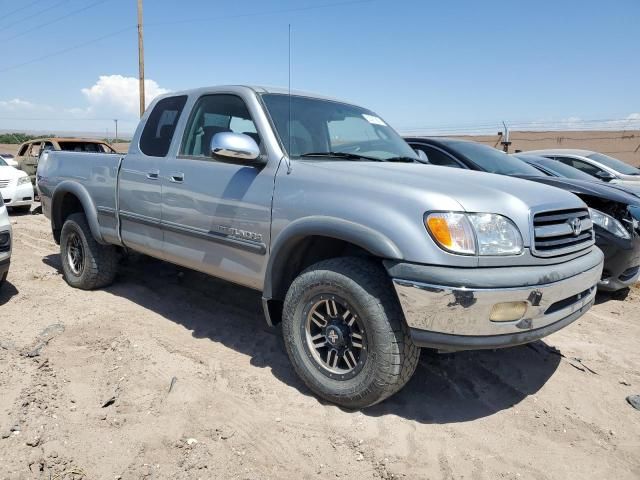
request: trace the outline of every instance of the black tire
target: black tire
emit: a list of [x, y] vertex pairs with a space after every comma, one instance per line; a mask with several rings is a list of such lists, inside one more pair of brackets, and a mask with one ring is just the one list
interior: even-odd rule
[[[90, 290], [104, 287], [112, 283], [117, 272], [118, 254], [114, 246], [99, 244], [93, 236], [83, 213], [74, 213], [67, 218], [62, 228], [60, 240], [61, 259], [65, 281], [73, 287], [85, 290]], [[81, 249], [82, 260], [80, 267], [72, 262], [70, 254], [71, 249]]]
[[23, 213], [21, 214], [29, 213], [31, 209], [31, 208], [30, 204], [29, 206], [24, 206], [12, 207], [12, 210], [17, 213]]
[[[418, 363], [420, 350], [412, 341], [403, 318], [403, 314], [389, 278], [382, 266], [370, 259], [343, 257], [320, 262], [308, 268], [295, 279], [288, 290], [284, 303], [282, 327], [287, 352], [296, 372], [310, 389], [319, 396], [331, 402], [347, 408], [364, 408], [382, 401], [400, 390], [412, 376]], [[305, 328], [313, 327], [310, 313], [321, 302], [329, 302], [328, 298], [336, 299], [347, 313], [352, 310], [358, 324], [364, 328], [359, 338], [365, 337], [366, 341], [355, 368], [346, 374], [335, 373], [326, 368], [330, 366], [329, 355], [323, 367], [321, 350], [330, 348], [328, 335], [324, 337], [325, 347], [315, 349], [309, 345], [315, 341]], [[354, 335], [340, 331], [340, 341]], [[331, 322], [339, 322], [342, 315], [335, 313]], [[332, 310], [327, 303], [327, 312]], [[340, 360], [347, 367], [351, 366]]]

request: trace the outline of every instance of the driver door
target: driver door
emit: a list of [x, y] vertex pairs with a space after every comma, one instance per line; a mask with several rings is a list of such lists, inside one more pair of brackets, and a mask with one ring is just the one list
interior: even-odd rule
[[210, 94], [197, 99], [185, 128], [183, 138], [176, 158], [171, 160], [161, 172], [164, 240], [164, 258], [169, 261], [253, 288], [261, 288], [267, 248], [270, 236], [271, 204], [275, 176], [274, 165], [256, 166], [221, 162], [210, 156], [211, 140], [216, 133], [225, 132], [242, 133], [251, 136], [260, 145], [260, 137], [244, 101], [240, 96], [229, 94]]

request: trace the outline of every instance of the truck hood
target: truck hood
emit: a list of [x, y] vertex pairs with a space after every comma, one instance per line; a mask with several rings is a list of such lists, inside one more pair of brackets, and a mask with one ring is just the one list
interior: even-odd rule
[[552, 186], [566, 190], [577, 195], [587, 195], [627, 205], [640, 205], [640, 199], [635, 195], [620, 188], [618, 188], [606, 183], [597, 181], [593, 182], [557, 177], [553, 177], [547, 176], [543, 177], [539, 176], [519, 176], [517, 177]]
[[310, 168], [331, 172], [332, 184], [343, 184], [345, 188], [369, 191], [373, 194], [393, 196], [389, 198], [405, 197], [406, 201], [417, 202], [427, 210], [464, 210], [470, 212], [484, 212], [501, 214], [510, 218], [524, 230], [529, 229], [531, 211], [580, 208], [586, 208], [585, 204], [575, 195], [557, 188], [520, 179], [496, 174], [416, 163], [317, 161], [299, 161], [294, 165], [293, 170], [305, 164]]

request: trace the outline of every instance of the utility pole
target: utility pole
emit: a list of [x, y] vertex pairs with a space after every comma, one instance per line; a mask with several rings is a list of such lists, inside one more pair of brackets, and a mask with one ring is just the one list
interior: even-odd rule
[[144, 76], [144, 57], [143, 34], [143, 4], [142, 0], [137, 0], [138, 22], [138, 43], [139, 65], [139, 81], [140, 103], [140, 116], [144, 115], [145, 107], [145, 99]]
[[115, 143], [119, 142], [118, 141], [118, 119], [114, 119], [115, 127]]

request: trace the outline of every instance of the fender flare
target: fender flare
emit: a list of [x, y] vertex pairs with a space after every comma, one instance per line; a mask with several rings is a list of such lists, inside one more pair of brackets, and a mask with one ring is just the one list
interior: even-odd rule
[[274, 292], [279, 286], [280, 275], [291, 251], [295, 248], [300, 241], [311, 236], [321, 236], [349, 242], [367, 251], [378, 258], [402, 260], [403, 256], [396, 244], [382, 233], [371, 228], [348, 220], [325, 216], [312, 216], [293, 221], [278, 234], [270, 249], [270, 255], [265, 273], [263, 292], [263, 299], [270, 300], [273, 296]]
[[62, 224], [61, 213], [62, 200], [65, 194], [73, 194], [79, 201], [83, 209], [92, 234], [97, 242], [101, 244], [107, 244], [102, 237], [98, 221], [97, 213], [97, 209], [90, 195], [84, 186], [76, 182], [68, 181], [62, 181], [55, 189], [52, 195], [51, 202], [51, 220], [54, 230], [58, 230], [62, 229]]

